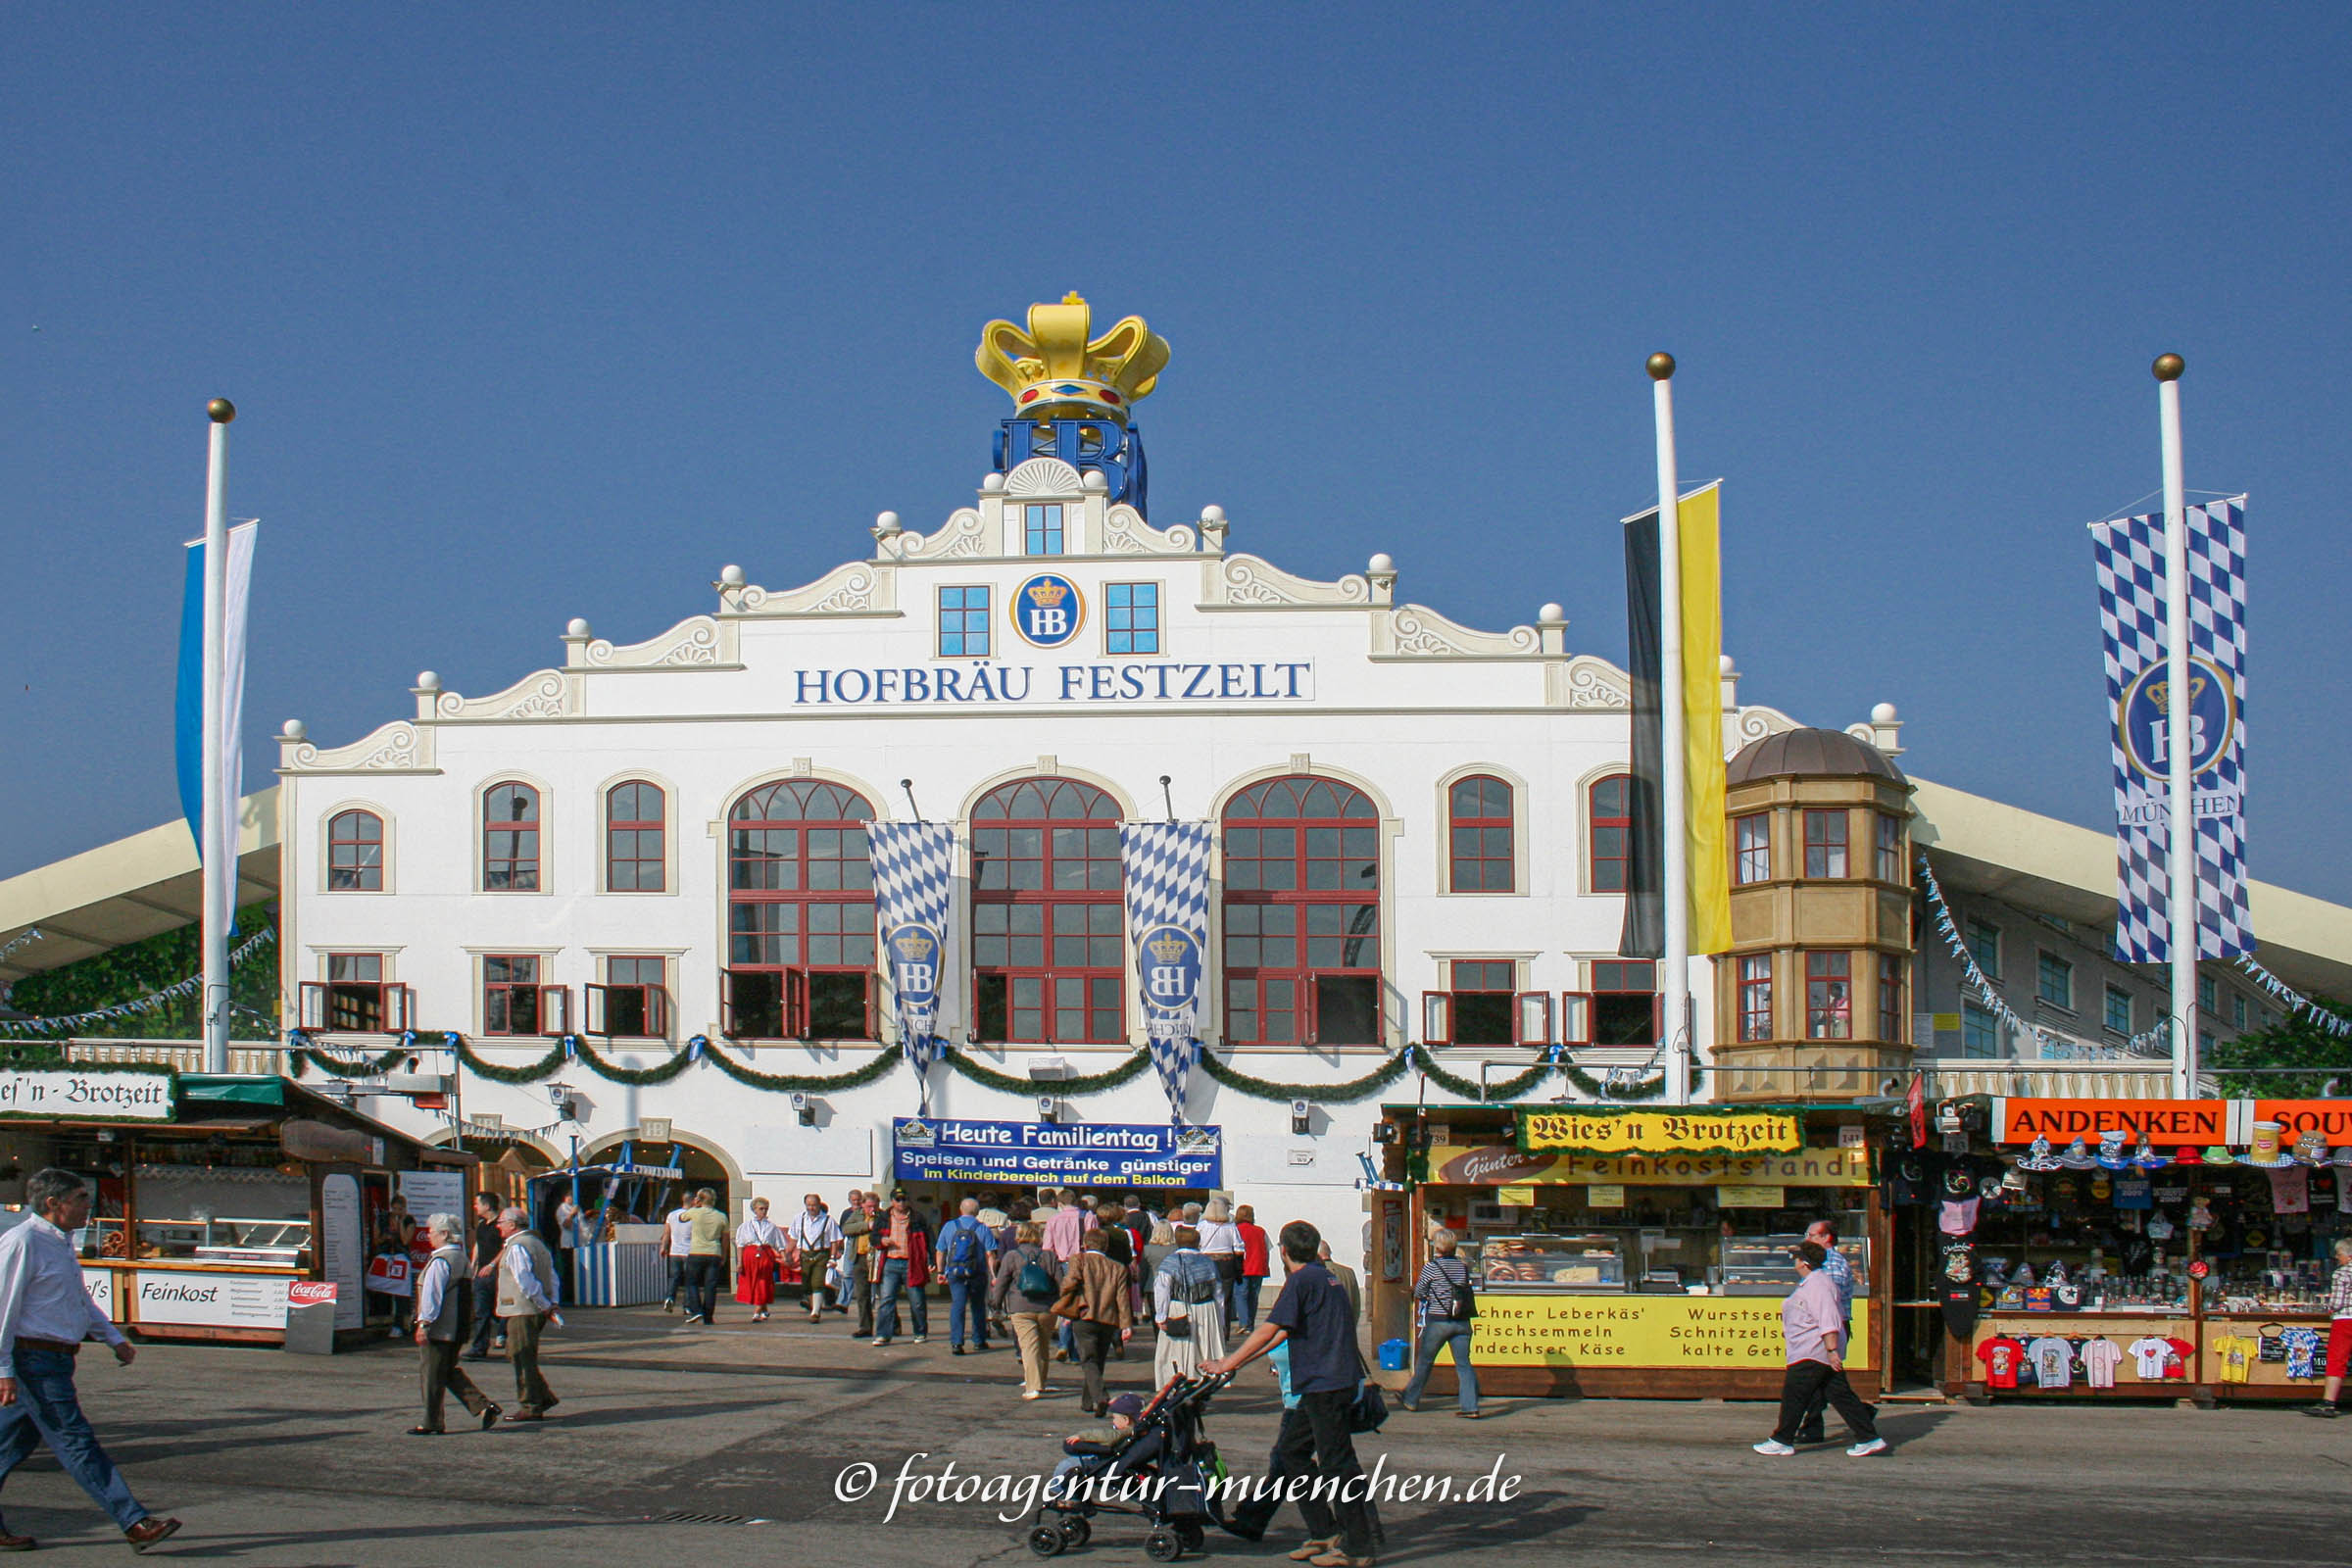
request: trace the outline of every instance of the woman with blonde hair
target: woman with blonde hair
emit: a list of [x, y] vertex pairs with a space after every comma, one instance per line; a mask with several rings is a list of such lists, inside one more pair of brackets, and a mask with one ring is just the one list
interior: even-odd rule
[[1024, 1400], [1034, 1400], [1047, 1392], [1046, 1381], [1049, 1349], [1054, 1332], [1054, 1309], [1061, 1285], [1061, 1266], [1053, 1253], [1042, 1246], [1043, 1227], [1032, 1219], [1014, 1225], [1012, 1244], [1001, 1249], [991, 1287], [990, 1306], [1009, 1321], [1022, 1369]]

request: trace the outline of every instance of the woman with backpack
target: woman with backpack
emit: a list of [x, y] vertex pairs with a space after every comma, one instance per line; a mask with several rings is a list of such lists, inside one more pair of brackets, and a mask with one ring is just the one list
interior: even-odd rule
[[1413, 1374], [1398, 1402], [1408, 1411], [1417, 1411], [1424, 1388], [1441, 1348], [1451, 1343], [1458, 1382], [1458, 1416], [1471, 1420], [1479, 1417], [1477, 1383], [1470, 1359], [1475, 1294], [1470, 1266], [1455, 1255], [1459, 1240], [1452, 1230], [1441, 1226], [1430, 1234], [1432, 1253], [1417, 1278], [1412, 1298], [1424, 1315]]
[[1060, 1262], [1042, 1246], [1042, 1226], [1026, 1219], [1014, 1225], [1012, 1244], [1002, 1250], [991, 1288], [990, 1305], [1010, 1322], [1022, 1370], [1022, 1400], [1037, 1400], [1045, 1392], [1049, 1354], [1054, 1331], [1054, 1304], [1060, 1292]]
[[1226, 1350], [1223, 1299], [1225, 1291], [1215, 1263], [1200, 1250], [1200, 1233], [1190, 1225], [1174, 1227], [1174, 1248], [1153, 1276], [1152, 1287], [1152, 1313], [1158, 1335], [1154, 1349], [1153, 1384], [1163, 1388], [1171, 1377], [1195, 1377], [1202, 1360], [1222, 1357]]

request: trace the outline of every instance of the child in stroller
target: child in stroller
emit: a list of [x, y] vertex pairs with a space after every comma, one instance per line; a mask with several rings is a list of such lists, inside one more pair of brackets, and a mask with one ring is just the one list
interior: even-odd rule
[[1092, 1536], [1091, 1518], [1106, 1514], [1129, 1514], [1150, 1524], [1145, 1552], [1154, 1561], [1168, 1562], [1204, 1545], [1211, 1486], [1225, 1474], [1215, 1448], [1202, 1432], [1199, 1414], [1207, 1397], [1230, 1381], [1225, 1377], [1174, 1378], [1148, 1401], [1130, 1393], [1108, 1402], [1113, 1428], [1108, 1435], [1075, 1435], [1063, 1443], [1064, 1458], [1057, 1464], [1026, 1538], [1032, 1553], [1047, 1558], [1085, 1544]]

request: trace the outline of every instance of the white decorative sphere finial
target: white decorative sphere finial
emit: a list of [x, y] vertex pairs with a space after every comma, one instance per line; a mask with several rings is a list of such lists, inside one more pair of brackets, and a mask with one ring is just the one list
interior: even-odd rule
[[980, 487], [982, 494], [999, 494], [1004, 489], [1004, 475], [1001, 472], [992, 471], [983, 477]]
[[428, 670], [419, 671], [416, 678], [415, 685], [418, 690], [426, 692], [438, 692], [441, 687], [441, 681], [436, 671]]
[[1737, 673], [1736, 662], [1732, 656], [1727, 653], [1719, 655], [1719, 674], [1723, 676], [1730, 676]]
[[1372, 556], [1367, 564], [1367, 570], [1376, 573], [1392, 572], [1396, 570], [1394, 559], [1388, 553], [1379, 553]]
[[1539, 612], [1539, 622], [1544, 625], [1552, 626], [1564, 624], [1566, 620], [1564, 607], [1555, 602], [1543, 604]]
[[1226, 521], [1226, 515], [1223, 507], [1214, 503], [1203, 506], [1200, 514], [1200, 521], [1204, 524], [1222, 523]]
[[590, 624], [584, 617], [574, 617], [568, 622], [565, 635], [572, 638], [589, 638], [592, 634]]
[[747, 579], [743, 568], [738, 564], [728, 564], [722, 567], [719, 580], [722, 587], [731, 589], [744, 587]]
[[1889, 702], [1883, 702], [1875, 705], [1871, 711], [1871, 719], [1874, 724], [1883, 725], [1893, 724], [1899, 717], [1896, 706]]
[[884, 536], [896, 535], [902, 531], [901, 516], [894, 511], [885, 511], [877, 514], [874, 526], [876, 534]]
[[303, 720], [295, 718], [286, 720], [281, 729], [281, 734], [284, 739], [291, 741], [301, 741], [307, 737], [307, 727]]

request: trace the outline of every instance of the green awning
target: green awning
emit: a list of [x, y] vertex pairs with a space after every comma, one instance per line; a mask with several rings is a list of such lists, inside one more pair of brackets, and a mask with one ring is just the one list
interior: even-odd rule
[[180, 1074], [179, 1081], [180, 1100], [186, 1103], [228, 1103], [283, 1106], [286, 1102], [286, 1081], [276, 1076]]

